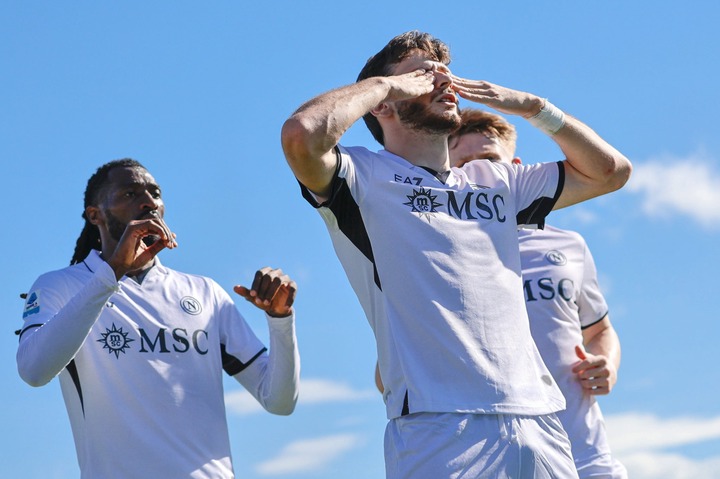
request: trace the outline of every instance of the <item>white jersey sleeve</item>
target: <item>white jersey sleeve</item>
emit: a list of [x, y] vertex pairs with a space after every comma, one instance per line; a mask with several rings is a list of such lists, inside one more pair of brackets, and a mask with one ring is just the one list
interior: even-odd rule
[[[72, 284], [56, 280], [57, 273], [48, 273], [38, 278], [28, 294], [23, 314], [24, 324], [20, 334], [20, 342], [17, 354], [17, 363], [20, 376], [30, 385], [39, 386], [46, 384], [63, 370], [79, 350], [96, 321], [109, 297], [119, 289], [113, 270], [105, 262], [101, 262], [99, 267], [90, 280], [67, 302], [68, 292]], [[71, 268], [77, 270], [85, 267], [83, 262]]]
[[298, 397], [299, 385], [300, 361], [295, 332], [295, 318], [294, 313], [288, 317], [276, 318], [266, 315], [269, 327], [270, 341], [270, 349], [269, 354], [262, 353], [246, 368], [234, 375], [234, 378], [244, 386], [266, 410], [274, 414], [287, 415], [293, 412]]
[[597, 273], [593, 257], [584, 240], [582, 240], [584, 255], [584, 274], [582, 283], [577, 300], [578, 304], [579, 316], [580, 324], [583, 329], [588, 327], [604, 318], [608, 313], [608, 306], [598, 284]]
[[274, 318], [267, 315], [270, 337], [270, 353], [258, 338], [237, 309], [229, 295], [218, 285], [212, 281], [220, 313], [220, 337], [223, 368], [226, 373], [232, 376], [246, 388], [267, 411], [278, 414], [290, 414], [293, 410], [298, 394], [299, 372], [299, 356], [294, 325], [294, 314], [283, 318]]
[[564, 166], [563, 162], [557, 162], [557, 170], [547, 168], [546, 164], [519, 165], [502, 163], [490, 163], [493, 165], [500, 166], [508, 169], [508, 178], [510, 190], [516, 193], [518, 208], [516, 219], [518, 225], [527, 225], [536, 224], [542, 228], [544, 224], [545, 217], [551, 212], [561, 193], [564, 186]]

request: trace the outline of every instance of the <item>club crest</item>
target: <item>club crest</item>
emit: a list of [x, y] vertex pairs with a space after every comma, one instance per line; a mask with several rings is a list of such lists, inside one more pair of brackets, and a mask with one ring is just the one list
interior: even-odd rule
[[551, 250], [546, 253], [545, 258], [551, 263], [560, 266], [565, 265], [567, 262], [565, 255], [561, 252], [557, 250]]

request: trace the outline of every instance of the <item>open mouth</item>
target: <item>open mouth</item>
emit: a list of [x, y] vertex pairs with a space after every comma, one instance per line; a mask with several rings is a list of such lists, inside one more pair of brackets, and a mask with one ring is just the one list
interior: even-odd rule
[[446, 103], [456, 105], [458, 104], [458, 100], [455, 94], [446, 93], [441, 95], [440, 95], [437, 101], [442, 103]]

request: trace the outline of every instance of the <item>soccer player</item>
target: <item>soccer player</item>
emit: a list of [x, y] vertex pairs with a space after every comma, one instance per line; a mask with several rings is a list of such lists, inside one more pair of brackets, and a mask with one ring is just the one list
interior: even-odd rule
[[163, 266], [156, 255], [163, 249], [177, 247], [175, 236], [163, 219], [165, 209], [159, 185], [144, 166], [129, 158], [102, 165], [89, 180], [85, 193], [84, 226], [69, 267], [39, 276], [27, 296], [17, 358], [19, 374], [31, 386], [42, 386], [58, 375], [72, 428], [82, 479], [167, 478], [233, 478], [222, 382], [222, 370], [235, 378], [271, 413], [286, 415], [293, 411], [298, 394], [299, 362], [292, 307], [297, 285], [279, 269], [263, 268], [257, 272], [250, 289], [236, 285], [234, 291], [266, 313], [270, 335], [270, 351], [261, 343], [222, 288], [209, 278], [182, 273]]
[[[522, 229], [518, 231], [525, 299], [528, 310], [532, 335], [544, 361], [563, 393], [568, 407], [557, 414], [571, 441], [573, 458], [580, 478], [599, 478], [618, 479], [628, 477], [625, 468], [612, 455], [608, 444], [602, 412], [594, 396], [608, 394], [616, 383], [621, 353], [620, 342], [609, 318], [607, 305], [599, 287], [593, 258], [582, 236], [578, 233], [551, 227], [546, 224], [543, 229]], [[459, 168], [469, 161], [496, 161], [520, 165], [521, 159], [515, 156], [517, 135], [514, 126], [498, 115], [477, 109], [465, 109], [461, 112], [462, 126], [449, 137], [450, 163]], [[383, 390], [381, 378], [376, 368], [375, 380], [379, 390]]]
[[[517, 224], [542, 224], [549, 211], [610, 192], [624, 185], [632, 169], [628, 160], [589, 128], [536, 95], [454, 76], [448, 68], [450, 57], [447, 46], [429, 34], [414, 31], [397, 36], [367, 62], [355, 83], [321, 94], [301, 106], [283, 125], [282, 142], [287, 161], [300, 183], [305, 199], [319, 210], [329, 230], [336, 251], [374, 332], [388, 418], [385, 440], [386, 476], [392, 478], [524, 477], [577, 478], [567, 437], [554, 413], [566, 405], [532, 340], [522, 292], [517, 234]], [[447, 139], [460, 125], [457, 95], [506, 113], [523, 116], [551, 135], [567, 157], [561, 162], [512, 167], [489, 162], [472, 162], [460, 169], [450, 167]], [[361, 117], [384, 148], [378, 154], [361, 147], [343, 147], [338, 144], [345, 131]]]

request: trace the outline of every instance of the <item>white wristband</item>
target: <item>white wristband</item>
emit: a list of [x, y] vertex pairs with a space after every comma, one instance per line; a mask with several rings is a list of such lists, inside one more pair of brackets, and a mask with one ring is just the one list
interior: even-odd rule
[[545, 133], [551, 136], [557, 133], [565, 124], [565, 115], [561, 110], [545, 99], [545, 103], [540, 112], [527, 119], [531, 124]]

